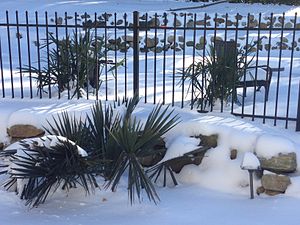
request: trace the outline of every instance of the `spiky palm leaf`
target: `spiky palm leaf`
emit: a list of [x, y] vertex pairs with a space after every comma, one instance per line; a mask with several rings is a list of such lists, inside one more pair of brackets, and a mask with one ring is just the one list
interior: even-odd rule
[[44, 126], [45, 131], [51, 135], [62, 136], [72, 141], [83, 148], [88, 150], [90, 149], [91, 141], [91, 135], [88, 126], [87, 120], [82, 121], [81, 117], [77, 119], [75, 115], [71, 115], [67, 112], [63, 112], [61, 115], [53, 116], [52, 119], [53, 122], [47, 120], [47, 123], [49, 128], [45, 127]]
[[174, 111], [168, 112], [168, 107], [162, 111], [162, 105], [157, 105], [149, 115], [145, 125], [142, 124], [134, 118], [129, 118], [123, 122], [115, 132], [111, 132], [111, 135], [117, 145], [112, 146], [108, 146], [108, 150], [113, 149], [117, 149], [120, 153], [118, 159], [114, 162], [112, 171], [107, 187], [111, 186], [112, 190], [116, 189], [122, 175], [128, 170], [128, 193], [131, 204], [135, 201], [135, 194], [140, 201], [142, 189], [144, 189], [150, 201], [152, 200], [156, 203], [159, 199], [159, 198], [152, 183], [140, 162], [139, 158], [151, 155], [157, 154], [159, 150], [155, 150], [154, 146], [159, 142], [161, 137], [178, 123], [178, 115], [172, 116], [173, 112]]
[[78, 146], [71, 142], [58, 139], [60, 141], [53, 147], [42, 146], [34, 144], [23, 143], [23, 154], [16, 154], [11, 156], [13, 164], [8, 172], [10, 177], [4, 185], [8, 189], [19, 180], [24, 180], [25, 184], [22, 190], [19, 190], [21, 194], [21, 199], [27, 200], [25, 204], [34, 207], [35, 207], [42, 203], [44, 203], [50, 192], [55, 192], [60, 187], [68, 191], [71, 188], [81, 186], [88, 194], [95, 189], [98, 185], [94, 176], [94, 174], [89, 168], [91, 163], [88, 157], [84, 157], [78, 153]]

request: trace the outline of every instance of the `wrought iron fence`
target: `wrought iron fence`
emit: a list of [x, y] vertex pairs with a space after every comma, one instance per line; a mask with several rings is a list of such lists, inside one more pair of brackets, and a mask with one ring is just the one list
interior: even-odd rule
[[285, 127], [294, 126], [300, 131], [299, 87], [300, 81], [300, 21], [297, 15], [251, 14], [245, 15], [217, 15], [185, 13], [141, 14], [137, 12], [126, 14], [69, 14], [59, 15], [55, 13], [33, 14], [16, 12], [11, 14], [7, 11], [0, 23], [0, 90], [3, 98], [78, 98], [116, 100], [120, 97], [128, 97], [138, 94], [145, 102], [152, 103], [158, 102], [205, 111], [226, 111], [239, 116], [253, 119], [261, 119], [264, 124], [269, 119], [276, 125], [283, 122]]

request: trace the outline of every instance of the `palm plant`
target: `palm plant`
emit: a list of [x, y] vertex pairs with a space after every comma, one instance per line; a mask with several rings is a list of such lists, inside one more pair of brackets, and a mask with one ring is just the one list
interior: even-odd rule
[[126, 107], [126, 111], [123, 116], [118, 114], [114, 115], [113, 107], [109, 105], [104, 107], [100, 101], [96, 102], [91, 111], [91, 115], [88, 115], [86, 121], [77, 120], [65, 113], [57, 119], [53, 118], [54, 122], [47, 131], [51, 134], [65, 136], [79, 145], [85, 146], [90, 158], [92, 158], [97, 162], [90, 166], [90, 170], [105, 177], [107, 181], [106, 188], [116, 189], [123, 174], [128, 172], [128, 191], [130, 202], [133, 203], [136, 195], [140, 200], [142, 191], [144, 189], [149, 199], [155, 202], [159, 199], [152, 182], [145, 171], [143, 163], [143, 159], [147, 157], [155, 158], [165, 152], [164, 146], [159, 147], [161, 142], [162, 136], [178, 123], [178, 115], [173, 116], [173, 109], [169, 113], [169, 108], [162, 109], [162, 104], [155, 107], [143, 125], [138, 119], [132, 117], [132, 113], [139, 101], [138, 96], [131, 99], [124, 99], [123, 103]]
[[[105, 41], [103, 36], [94, 37], [90, 29], [85, 30], [87, 31], [78, 34], [74, 32], [71, 37], [70, 34], [60, 40], [51, 33], [48, 34], [48, 39], [39, 47], [43, 49], [50, 46], [50, 49], [48, 53], [49, 61], [47, 57], [42, 60], [44, 65], [40, 70], [36, 67], [32, 66], [22, 66], [22, 73], [28, 73], [35, 74], [34, 78], [36, 79], [38, 91], [41, 90], [47, 93], [47, 88], [49, 88], [53, 85], [57, 86], [59, 93], [68, 90], [75, 89], [72, 97], [76, 96], [81, 97], [81, 89], [87, 90], [89, 85], [90, 86], [98, 91], [102, 83], [101, 75], [105, 66], [105, 60], [103, 60], [108, 51], [105, 47]], [[123, 59], [119, 62], [117, 62], [107, 71], [112, 73], [115, 69], [123, 64]]]
[[[245, 69], [252, 63], [254, 56], [249, 60], [246, 59], [253, 52], [252, 50], [256, 44], [247, 46], [247, 51], [242, 46], [239, 50], [234, 47], [228, 48], [226, 43], [216, 41], [215, 45], [213, 44], [209, 45], [207, 55], [200, 60], [190, 64], [184, 72], [180, 72], [183, 74], [182, 79], [184, 83], [186, 80], [189, 84], [188, 93], [193, 86], [193, 92], [194, 98], [190, 105], [196, 105], [198, 108], [201, 104], [204, 108], [208, 105], [213, 106], [216, 100], [227, 101], [231, 97], [235, 101], [237, 101], [237, 96], [235, 92], [235, 87], [239, 82], [244, 73]], [[216, 43], [220, 43], [217, 46]], [[231, 42], [235, 45], [235, 43]]]
[[42, 203], [44, 203], [51, 192], [55, 192], [59, 187], [67, 191], [72, 188], [75, 188], [80, 185], [88, 194], [95, 189], [98, 185], [94, 176], [94, 172], [90, 170], [90, 165], [96, 162], [88, 157], [82, 156], [79, 151], [78, 146], [67, 140], [57, 138], [58, 141], [55, 146], [38, 145], [34, 143], [29, 144], [24, 142], [23, 145], [22, 154], [16, 153], [18, 154], [11, 155], [12, 165], [8, 170], [9, 178], [3, 186], [7, 189], [16, 184], [20, 180], [24, 182], [23, 188], [19, 191], [21, 199], [26, 199], [26, 205], [35, 207]]

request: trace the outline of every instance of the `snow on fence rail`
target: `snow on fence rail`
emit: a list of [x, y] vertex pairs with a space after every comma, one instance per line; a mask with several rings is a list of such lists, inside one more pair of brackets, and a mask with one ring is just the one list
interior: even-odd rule
[[[300, 55], [300, 21], [297, 16], [273, 15], [220, 15], [183, 13], [145, 14], [141, 15], [137, 12], [125, 14], [109, 14], [111, 13], [74, 15], [43, 14], [13, 13], [6, 12], [6, 18], [0, 21], [0, 90], [3, 98], [79, 98], [115, 100], [122, 96], [127, 97], [139, 94], [145, 102], [170, 104], [185, 107], [197, 108], [202, 111], [228, 111], [233, 114], [254, 119], [260, 118], [264, 124], [269, 119], [276, 125], [282, 121], [287, 129], [290, 123], [300, 129], [299, 109]], [[222, 78], [212, 78], [213, 73], [217, 74], [213, 69], [206, 66], [210, 64], [225, 67]], [[227, 71], [228, 62], [234, 53], [234, 68], [229, 68], [233, 73]], [[243, 60], [238, 66], [236, 60]], [[234, 74], [230, 79], [226, 74]], [[220, 63], [218, 59], [226, 59]]]

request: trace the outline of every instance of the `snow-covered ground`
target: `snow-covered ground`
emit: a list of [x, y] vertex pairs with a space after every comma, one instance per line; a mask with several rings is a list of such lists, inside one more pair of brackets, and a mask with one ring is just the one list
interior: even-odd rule
[[[97, 190], [94, 195], [85, 196], [84, 191], [76, 189], [67, 194], [61, 191], [50, 196], [46, 203], [29, 210], [15, 193], [0, 190], [0, 225], [6, 225], [59, 224], [64, 225], [105, 223], [110, 224], [203, 224], [212, 225], [219, 224], [254, 225], [263, 224], [278, 225], [283, 223], [289, 225], [297, 225], [299, 218], [300, 178], [296, 174], [291, 179], [293, 184], [288, 187], [286, 194], [273, 197], [264, 195], [256, 196], [254, 200], [249, 200], [249, 182], [248, 173], [240, 168], [244, 155], [254, 151], [261, 156], [269, 157], [280, 152], [290, 152], [295, 151], [299, 156], [300, 142], [299, 134], [288, 130], [280, 130], [253, 122], [247, 122], [228, 114], [213, 113], [204, 115], [185, 109], [175, 108], [175, 113], [180, 115], [181, 122], [165, 136], [168, 152], [163, 160], [180, 155], [197, 147], [197, 141], [191, 137], [200, 133], [208, 135], [217, 133], [219, 136], [218, 147], [208, 151], [200, 166], [191, 165], [184, 167], [180, 174], [176, 175], [180, 185], [175, 187], [170, 184], [164, 188], [157, 186], [161, 201], [156, 205], [149, 203], [145, 195], [145, 200], [132, 206], [128, 201], [127, 197], [126, 180], [122, 181], [116, 192]], [[54, 115], [67, 111], [78, 116], [88, 114], [93, 101], [81, 100], [77, 101], [49, 100], [2, 100], [0, 104], [0, 135], [0, 142], [4, 140], [6, 128], [16, 124], [30, 124], [41, 127]], [[143, 121], [154, 105], [140, 103], [132, 114]], [[230, 149], [239, 148], [239, 153], [236, 160], [229, 160]], [[255, 188], [260, 186], [260, 180], [255, 180]], [[4, 175], [0, 179], [4, 180]], [[298, 168], [300, 164], [298, 159]]]
[[[283, 130], [269, 126], [236, 118], [228, 113], [217, 113], [201, 114], [185, 109], [175, 108], [175, 113], [179, 113], [182, 122], [166, 135], [167, 146], [170, 150], [166, 157], [173, 157], [181, 154], [195, 146], [195, 140], [191, 136], [200, 132], [209, 134], [217, 133], [222, 136], [218, 147], [209, 151], [200, 166], [186, 166], [177, 177], [180, 184], [174, 188], [171, 184], [165, 188], [157, 187], [161, 200], [157, 206], [147, 201], [130, 206], [127, 196], [126, 180], [123, 181], [116, 192], [97, 190], [95, 195], [85, 196], [84, 192], [73, 190], [67, 194], [62, 192], [52, 195], [46, 202], [38, 208], [28, 209], [15, 193], [0, 190], [0, 225], [25, 225], [56, 224], [60, 225], [111, 224], [194, 224], [217, 225], [221, 224], [236, 225], [298, 225], [300, 218], [299, 214], [300, 200], [300, 179], [296, 173], [285, 195], [270, 197], [265, 195], [255, 196], [254, 200], [249, 200], [248, 173], [240, 169], [243, 153], [256, 150], [261, 154], [267, 156], [275, 152], [284, 151], [296, 151], [299, 158], [300, 140], [299, 134], [290, 130]], [[203, 4], [180, 1], [115, 0], [107, 1], [86, 1], [82, 0], [62, 1], [47, 0], [43, 1], [30, 0], [26, 1], [15, 1], [1, 0], [0, 5], [1, 9], [0, 20], [4, 20], [4, 9], [12, 12], [16, 10], [33, 12], [38, 11], [42, 13], [47, 10], [52, 17], [55, 11], [72, 13], [76, 11], [80, 13], [108, 12], [129, 13], [135, 10], [152, 13], [160, 13], [171, 8], [192, 6]], [[53, 115], [66, 110], [80, 115], [87, 113], [94, 101], [79, 100], [65, 101], [66, 100], [10, 99], [0, 99], [0, 142], [7, 142], [6, 128], [19, 123], [31, 124], [40, 127]], [[279, 15], [283, 12], [292, 17], [296, 11], [300, 15], [300, 7], [265, 5], [256, 4], [248, 5], [228, 4], [227, 3], [191, 11], [199, 13], [221, 13], [242, 14], [263, 12], [268, 15], [272, 12]], [[134, 115], [142, 119], [151, 111], [153, 104], [140, 104], [135, 110]], [[229, 148], [238, 148], [242, 152], [234, 162], [228, 159]], [[295, 115], [296, 103], [292, 102], [292, 111]], [[287, 59], [284, 65], [288, 68], [289, 64]], [[259, 182], [255, 180], [255, 187], [259, 186]], [[263, 151], [266, 146], [270, 151]], [[293, 96], [298, 95], [296, 90]], [[298, 172], [300, 163], [298, 159]], [[265, 137], [259, 140], [261, 136]], [[3, 175], [0, 180], [4, 179]]]

